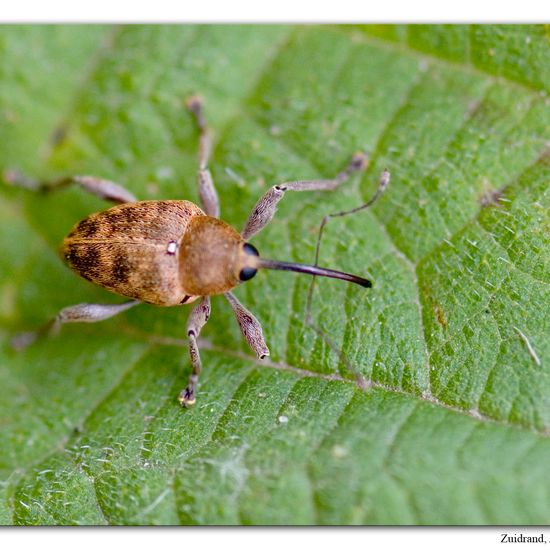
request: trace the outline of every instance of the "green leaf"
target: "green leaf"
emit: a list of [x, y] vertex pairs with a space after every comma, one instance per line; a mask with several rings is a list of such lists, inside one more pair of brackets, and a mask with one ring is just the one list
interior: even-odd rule
[[235, 292], [262, 322], [272, 354], [268, 362], [255, 361], [242, 338], [227, 302], [214, 298], [212, 319], [203, 331], [203, 372], [197, 407], [182, 411], [175, 399], [188, 377], [189, 363], [184, 337], [188, 307], [165, 309], [141, 306], [100, 324], [65, 326], [60, 334], [17, 353], [8, 345], [15, 332], [39, 326], [65, 306], [82, 302], [117, 302], [117, 298], [73, 275], [57, 257], [55, 248], [76, 221], [105, 204], [72, 188], [44, 196], [0, 186], [0, 382], [0, 523], [13, 524], [546, 524], [550, 519], [550, 407], [549, 234], [550, 47], [547, 27], [509, 26], [362, 26], [346, 27], [220, 26], [13, 26], [0, 28], [1, 78], [0, 169], [16, 167], [37, 178], [90, 173], [117, 181], [141, 198], [196, 198], [197, 131], [182, 102], [191, 92], [203, 94], [216, 142], [212, 165], [225, 220], [241, 228], [257, 198], [272, 185], [286, 180], [333, 176], [357, 149], [370, 151], [370, 169], [336, 192], [288, 194], [273, 221], [253, 242], [265, 256], [294, 261], [313, 262], [317, 231], [324, 214], [355, 207], [373, 195], [381, 169], [390, 168], [393, 183], [373, 209], [329, 222], [321, 247], [322, 265], [370, 276], [375, 284], [370, 292], [331, 280], [318, 280], [313, 307], [314, 320], [331, 338], [323, 338], [304, 324], [309, 278], [265, 271]]

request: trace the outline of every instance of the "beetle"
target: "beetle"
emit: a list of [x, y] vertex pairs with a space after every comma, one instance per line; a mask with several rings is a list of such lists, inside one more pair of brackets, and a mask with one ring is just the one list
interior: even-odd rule
[[191, 407], [196, 401], [199, 377], [202, 368], [197, 339], [211, 312], [211, 296], [224, 295], [233, 309], [241, 331], [251, 348], [261, 360], [269, 355], [260, 323], [238, 300], [231, 291], [240, 284], [253, 278], [259, 269], [285, 270], [345, 280], [367, 288], [373, 286], [370, 280], [354, 275], [317, 266], [320, 240], [323, 228], [330, 217], [346, 215], [370, 206], [389, 183], [390, 175], [386, 169], [382, 174], [377, 191], [369, 202], [355, 209], [326, 216], [320, 228], [315, 265], [298, 264], [262, 258], [249, 240], [266, 226], [274, 216], [278, 203], [288, 191], [334, 190], [354, 173], [365, 170], [368, 157], [362, 153], [354, 154], [346, 168], [332, 179], [297, 181], [274, 185], [260, 199], [253, 209], [244, 228], [240, 233], [221, 219], [218, 197], [208, 165], [212, 147], [211, 133], [205, 118], [203, 101], [200, 96], [191, 96], [185, 102], [199, 129], [199, 165], [197, 178], [201, 207], [187, 200], [153, 200], [139, 201], [125, 188], [111, 181], [91, 176], [73, 176], [50, 182], [36, 182], [11, 169], [4, 174], [6, 182], [35, 190], [54, 190], [73, 184], [99, 197], [119, 204], [103, 211], [94, 213], [77, 223], [61, 244], [60, 252], [66, 262], [78, 275], [110, 291], [132, 299], [120, 304], [79, 304], [65, 308], [41, 330], [23, 334], [15, 344], [22, 347], [32, 342], [37, 336], [58, 331], [62, 324], [74, 322], [95, 322], [107, 319], [140, 303], [167, 307], [199, 302], [190, 313], [187, 324], [187, 337], [192, 368], [187, 387], [179, 393], [178, 400], [183, 407]]

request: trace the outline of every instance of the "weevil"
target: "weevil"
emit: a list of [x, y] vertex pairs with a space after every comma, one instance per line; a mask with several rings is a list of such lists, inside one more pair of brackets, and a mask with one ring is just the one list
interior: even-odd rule
[[187, 324], [187, 335], [192, 371], [186, 388], [179, 393], [178, 400], [183, 407], [190, 407], [195, 403], [202, 366], [198, 346], [198, 338], [211, 313], [211, 296], [223, 294], [232, 307], [242, 334], [260, 360], [269, 354], [260, 323], [238, 300], [232, 292], [235, 287], [253, 278], [259, 269], [283, 270], [345, 280], [367, 288], [372, 286], [371, 281], [362, 277], [318, 266], [319, 247], [324, 226], [331, 217], [347, 215], [371, 206], [388, 185], [390, 176], [387, 170], [382, 173], [377, 190], [371, 200], [357, 208], [325, 216], [320, 228], [314, 266], [266, 259], [248, 241], [272, 221], [279, 202], [287, 191], [335, 190], [353, 174], [367, 168], [367, 155], [355, 153], [346, 168], [331, 179], [295, 181], [274, 185], [256, 203], [242, 231], [238, 231], [220, 219], [219, 200], [208, 165], [212, 148], [211, 132], [206, 122], [203, 101], [199, 96], [192, 96], [185, 102], [199, 129], [199, 164], [197, 178], [201, 207], [187, 200], [153, 200], [139, 201], [125, 188], [111, 181], [91, 176], [73, 176], [49, 182], [34, 181], [14, 171], [6, 171], [6, 182], [35, 190], [54, 190], [73, 184], [101, 198], [118, 204], [106, 210], [92, 214], [76, 224], [61, 245], [60, 252], [69, 267], [82, 277], [130, 300], [120, 304], [79, 304], [65, 308], [41, 330], [25, 334], [17, 340], [19, 348], [27, 345], [40, 335], [58, 331], [62, 324], [74, 322], [95, 322], [107, 319], [141, 303], [163, 306], [176, 306], [199, 301], [190, 313]]

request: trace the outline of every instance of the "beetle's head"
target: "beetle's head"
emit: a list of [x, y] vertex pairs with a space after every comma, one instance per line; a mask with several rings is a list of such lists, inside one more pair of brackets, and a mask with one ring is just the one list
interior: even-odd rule
[[239, 233], [229, 225], [219, 219], [208, 216], [198, 216], [191, 219], [188, 228], [180, 245], [180, 275], [183, 288], [189, 295], [198, 296], [204, 296], [224, 293], [229, 291], [240, 283], [250, 279], [256, 274], [258, 267], [258, 253], [254, 247], [245, 242]]
[[345, 280], [367, 288], [373, 285], [369, 280], [357, 276], [316, 266], [283, 262], [261, 258], [256, 248], [245, 241], [237, 231], [221, 220], [208, 216], [199, 216], [191, 219], [189, 226], [182, 240], [180, 250], [180, 273], [182, 285], [188, 295], [195, 296], [204, 296], [225, 293], [241, 283], [252, 279], [260, 268], [290, 271]]

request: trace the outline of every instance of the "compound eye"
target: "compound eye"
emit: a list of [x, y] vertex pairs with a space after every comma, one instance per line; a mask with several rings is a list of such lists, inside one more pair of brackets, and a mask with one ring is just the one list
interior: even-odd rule
[[240, 271], [239, 276], [240, 281], [244, 282], [249, 280], [255, 276], [257, 272], [257, 269], [250, 267], [245, 267]]
[[243, 248], [244, 252], [248, 255], [255, 256], [259, 256], [259, 252], [258, 251], [254, 246], [249, 243], [244, 243]]

